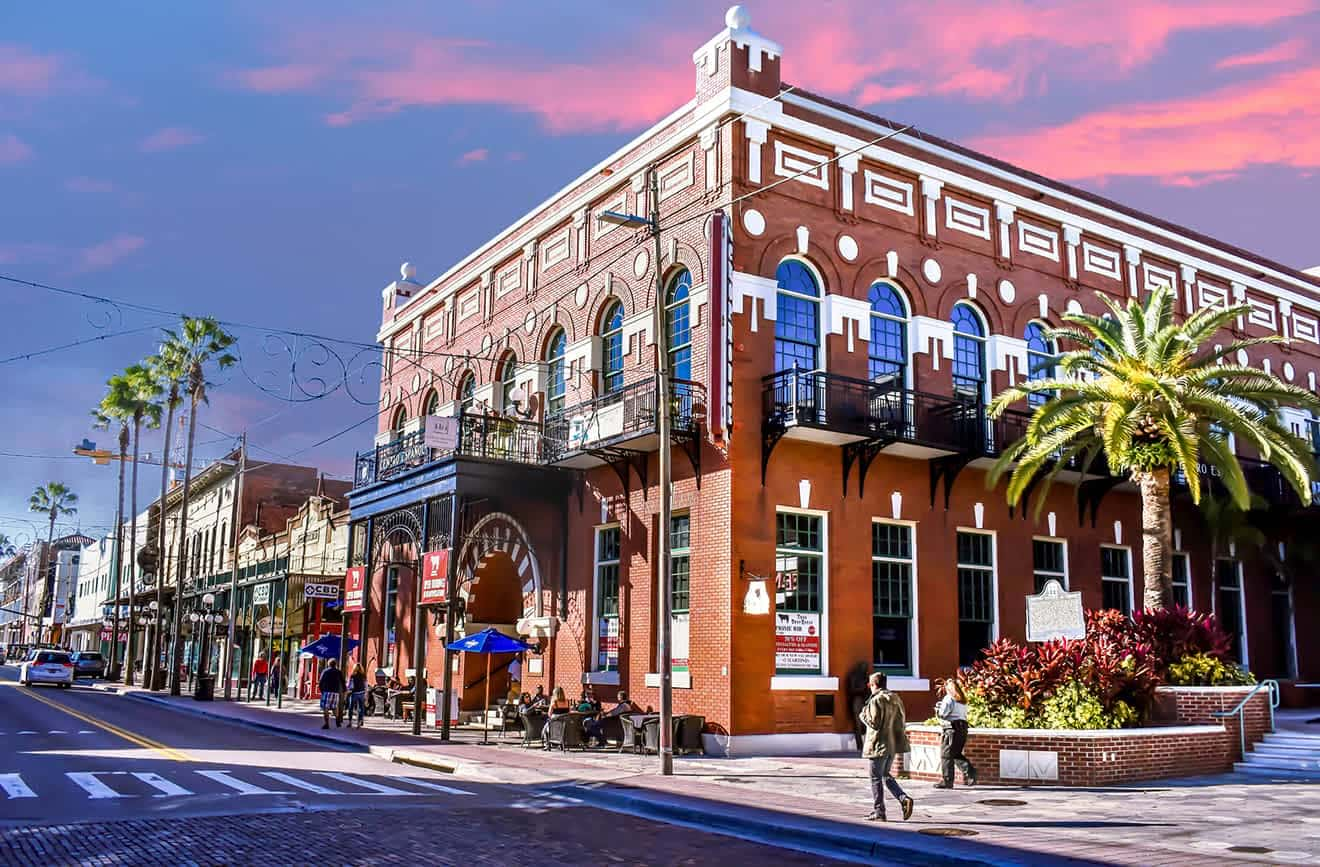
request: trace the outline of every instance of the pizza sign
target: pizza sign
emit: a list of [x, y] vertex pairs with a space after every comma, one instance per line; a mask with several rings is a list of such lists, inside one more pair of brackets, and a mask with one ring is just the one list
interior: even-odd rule
[[428, 552], [423, 555], [422, 585], [419, 602], [423, 605], [445, 604], [447, 600], [449, 570], [450, 548]]
[[342, 608], [343, 612], [359, 612], [363, 610], [364, 604], [365, 576], [365, 567], [358, 566], [347, 569], [344, 588], [344, 600]]

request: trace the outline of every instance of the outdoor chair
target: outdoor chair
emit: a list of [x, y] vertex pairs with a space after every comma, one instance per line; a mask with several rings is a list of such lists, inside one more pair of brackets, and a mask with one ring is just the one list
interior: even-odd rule
[[621, 736], [619, 751], [631, 750], [635, 754], [644, 751], [644, 732], [642, 726], [642, 718], [639, 714], [621, 717]]
[[702, 736], [705, 725], [705, 717], [700, 715], [683, 715], [675, 719], [677, 732], [674, 741], [675, 751], [684, 754], [691, 752], [699, 752], [704, 754], [704, 742]]
[[548, 748], [560, 747], [561, 751], [566, 751], [571, 748], [583, 749], [585, 745], [584, 731], [582, 722], [583, 718], [581, 714], [573, 713], [566, 713], [550, 718], [546, 725], [544, 732], [544, 742]]
[[534, 741], [542, 741], [548, 718], [546, 714], [540, 711], [523, 711], [521, 715], [524, 734], [523, 743], [524, 747]]
[[501, 708], [500, 733], [501, 740], [506, 732], [520, 730], [523, 726], [517, 706], [506, 702]]
[[607, 743], [612, 742], [621, 744], [625, 737], [625, 731], [632, 728], [631, 724], [626, 724], [622, 716], [616, 715], [614, 716], [605, 716], [600, 718], [600, 735]]
[[[660, 720], [659, 716], [651, 716], [646, 718], [643, 724], [645, 751], [658, 753], [660, 748], [659, 735]], [[672, 717], [671, 722], [671, 746], [677, 750], [680, 742], [678, 737], [681, 717]]]

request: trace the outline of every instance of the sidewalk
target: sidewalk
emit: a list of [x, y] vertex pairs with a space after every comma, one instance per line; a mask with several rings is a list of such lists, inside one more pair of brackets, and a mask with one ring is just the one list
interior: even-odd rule
[[451, 743], [441, 743], [437, 733], [413, 737], [410, 724], [371, 717], [363, 729], [323, 728], [315, 702], [287, 701], [281, 711], [258, 702], [194, 702], [188, 695], [176, 698], [120, 686], [116, 690], [135, 699], [322, 742], [334, 748], [366, 751], [391, 761], [413, 763], [482, 781], [555, 789], [591, 804], [679, 824], [696, 825], [754, 839], [874, 859], [891, 846], [948, 858], [984, 858], [984, 848], [959, 844], [988, 843], [1011, 857], [984, 859], [1001, 863], [1060, 863], [1068, 858], [1091, 863], [1158, 865], [1257, 863], [1320, 864], [1320, 786], [1262, 782], [1227, 775], [1116, 788], [1093, 789], [991, 786], [937, 790], [926, 782], [902, 781], [918, 805], [910, 822], [903, 823], [891, 802], [891, 821], [881, 827], [860, 818], [869, 810], [869, 784], [865, 765], [856, 755], [758, 758], [675, 757], [675, 776], [658, 776], [658, 758], [596, 750], [563, 754], [523, 748], [514, 734], [481, 746], [481, 730], [455, 730]]

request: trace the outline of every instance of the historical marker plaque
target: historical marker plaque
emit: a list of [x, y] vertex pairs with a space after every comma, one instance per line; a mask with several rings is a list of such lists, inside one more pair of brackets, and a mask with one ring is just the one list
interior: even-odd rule
[[1086, 636], [1085, 618], [1081, 593], [1065, 591], [1057, 581], [1049, 579], [1039, 594], [1026, 596], [1026, 628], [1027, 640], [1033, 642], [1043, 642], [1055, 639], [1080, 639]]

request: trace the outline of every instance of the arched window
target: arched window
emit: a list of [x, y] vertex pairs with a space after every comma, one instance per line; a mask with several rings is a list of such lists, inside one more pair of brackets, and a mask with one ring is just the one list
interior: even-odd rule
[[470, 372], [464, 374], [459, 384], [458, 393], [461, 414], [469, 414], [473, 410], [475, 399], [475, 376]]
[[877, 282], [872, 285], [868, 296], [871, 310], [870, 325], [870, 338], [868, 346], [868, 376], [874, 382], [902, 386], [906, 383], [907, 361], [907, 328], [908, 312], [903, 297], [893, 285], [886, 282]]
[[791, 370], [796, 367], [806, 371], [817, 370], [820, 341], [819, 319], [820, 287], [810, 268], [800, 260], [786, 259], [777, 267], [776, 276], [778, 287], [776, 304], [775, 345], [775, 371]]
[[[1028, 380], [1039, 380], [1053, 378], [1055, 373], [1054, 364], [1055, 348], [1053, 342], [1046, 337], [1046, 326], [1033, 320], [1026, 327], [1024, 331], [1027, 353], [1027, 370], [1026, 375]], [[1052, 395], [1042, 392], [1028, 395], [1028, 404], [1033, 407], [1045, 404]]]
[[600, 333], [602, 340], [602, 389], [605, 394], [611, 393], [621, 388], [623, 384], [623, 340], [622, 329], [624, 314], [624, 309], [621, 301], [615, 300], [608, 304], [600, 320]]
[[979, 313], [970, 305], [964, 302], [960, 302], [953, 307], [951, 321], [954, 327], [953, 380], [955, 392], [984, 401], [987, 379], [987, 370], [985, 346], [986, 338], [986, 329]]
[[512, 409], [513, 403], [510, 396], [516, 386], [516, 378], [518, 361], [515, 353], [509, 350], [503, 357], [499, 372], [499, 380], [501, 384], [501, 408], [506, 412]]
[[395, 412], [391, 426], [391, 429], [396, 432], [401, 431], [407, 420], [407, 407], [400, 405]]
[[566, 332], [561, 328], [555, 328], [547, 341], [545, 358], [547, 365], [547, 415], [562, 412], [565, 407], [566, 383], [564, 356], [566, 352]]
[[432, 389], [427, 395], [423, 403], [423, 415], [437, 415], [439, 411], [439, 395], [437, 391]]
[[666, 347], [669, 354], [669, 368], [672, 378], [680, 380], [690, 380], [692, 372], [691, 367], [692, 344], [689, 311], [689, 297], [691, 289], [691, 276], [689, 270], [683, 269], [671, 279], [665, 301]]

